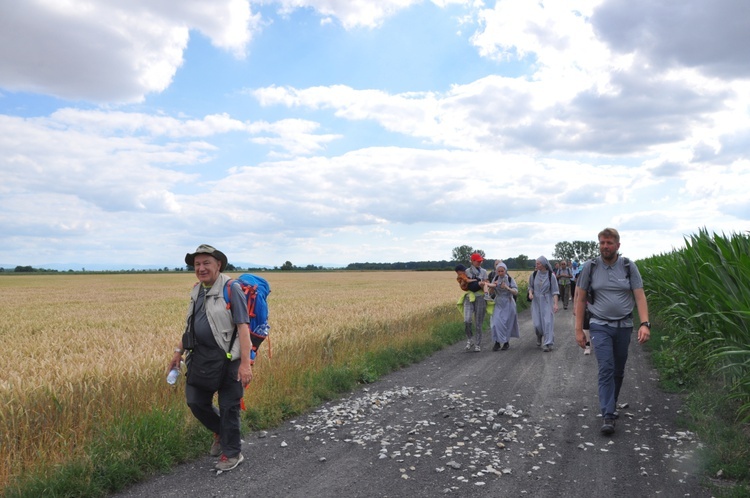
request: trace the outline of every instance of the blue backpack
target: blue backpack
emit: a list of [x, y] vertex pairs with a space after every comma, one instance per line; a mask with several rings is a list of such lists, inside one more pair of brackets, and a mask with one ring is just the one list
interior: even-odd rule
[[[268, 321], [269, 311], [267, 301], [268, 295], [271, 293], [270, 286], [266, 280], [261, 277], [252, 274], [246, 273], [239, 276], [236, 280], [240, 285], [247, 300], [248, 313], [250, 318], [250, 333], [252, 345], [250, 357], [253, 363], [256, 357], [258, 348], [268, 336], [270, 328]], [[231, 287], [235, 279], [230, 279], [225, 286], [223, 293], [227, 308], [230, 309], [231, 295]], [[269, 339], [269, 357], [271, 356], [270, 341]]]

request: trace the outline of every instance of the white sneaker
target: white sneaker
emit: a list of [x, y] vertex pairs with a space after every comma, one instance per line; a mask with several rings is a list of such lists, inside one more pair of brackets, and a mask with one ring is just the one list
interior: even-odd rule
[[591, 351], [590, 346], [586, 346], [584, 350], [584, 355], [590, 355], [591, 353]]
[[477, 344], [474, 348], [475, 353], [476, 352], [480, 352], [481, 351], [481, 347], [478, 345]]
[[474, 345], [472, 340], [467, 340], [467, 342], [465, 348], [468, 351], [470, 351]]

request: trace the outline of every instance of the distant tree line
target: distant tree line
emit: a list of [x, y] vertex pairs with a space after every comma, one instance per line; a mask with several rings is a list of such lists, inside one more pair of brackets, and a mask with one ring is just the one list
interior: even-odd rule
[[452, 251], [453, 264], [461, 263], [465, 265], [470, 264], [470, 258], [472, 254], [477, 253], [481, 255], [484, 260], [481, 266], [486, 269], [490, 270], [494, 270], [494, 263], [497, 259], [503, 261], [509, 269], [518, 270], [522, 270], [529, 269], [534, 267], [534, 260], [530, 260], [527, 255], [521, 254], [517, 256], [504, 258], [500, 257], [487, 257], [484, 250], [476, 249], [468, 245], [456, 246]]
[[[533, 268], [535, 260], [523, 254], [513, 257], [487, 257], [484, 250], [474, 248], [468, 245], [463, 245], [453, 248], [450, 261], [446, 260], [434, 261], [418, 261], [387, 263], [363, 262], [350, 263], [343, 269], [356, 271], [369, 270], [452, 270], [458, 263], [466, 265], [470, 264], [470, 258], [473, 253], [479, 253], [484, 259], [482, 267], [489, 270], [494, 269], [495, 260], [502, 260], [510, 270], [527, 270]], [[585, 261], [598, 256], [598, 243], [594, 241], [563, 241], [556, 244], [552, 256], [557, 259]], [[272, 270], [289, 271], [323, 271], [332, 269], [310, 264], [303, 267], [296, 266], [292, 262], [287, 260], [280, 267], [276, 266]], [[194, 266], [176, 267], [171, 270], [167, 267], [151, 270], [142, 269], [138, 270], [107, 271], [98, 273], [170, 272], [194, 271]], [[0, 267], [0, 273], [14, 272], [19, 273], [50, 272], [58, 272], [58, 270], [35, 268], [31, 266], [17, 266], [12, 270]], [[244, 268], [228, 263], [226, 268], [227, 272], [258, 272], [267, 271], [269, 268], [259, 267], [255, 268], [251, 267]], [[81, 272], [87, 272], [84, 267]]]
[[363, 263], [351, 263], [345, 267], [345, 270], [444, 270], [453, 269], [456, 263], [450, 261], [442, 260], [440, 261], [418, 261], [406, 262], [384, 263], [365, 262]]
[[0, 272], [9, 272], [24, 273], [47, 272], [58, 272], [58, 270], [50, 269], [39, 268], [35, 268], [31, 266], [17, 266], [13, 269], [7, 269], [0, 267]]
[[[344, 268], [347, 270], [453, 270], [458, 263], [468, 265], [468, 259], [466, 260], [455, 260], [449, 261], [445, 260], [435, 261], [419, 261], [388, 263], [351, 263]], [[525, 255], [520, 255], [514, 258], [486, 258], [481, 267], [491, 270], [496, 259], [501, 260], [507, 265], [509, 269], [520, 270], [529, 269], [533, 267], [533, 260], [529, 260]]]

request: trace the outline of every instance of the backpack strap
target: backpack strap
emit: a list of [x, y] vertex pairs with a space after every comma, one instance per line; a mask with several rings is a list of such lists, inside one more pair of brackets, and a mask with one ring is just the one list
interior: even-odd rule
[[[223, 292], [223, 296], [226, 303], [226, 309], [231, 311], [231, 286], [235, 279], [229, 279], [225, 285]], [[234, 331], [229, 345], [228, 352], [225, 354], [230, 361], [233, 358], [231, 353], [233, 346], [238, 334], [237, 331], [237, 327], [235, 324]]]
[[235, 280], [233, 279], [229, 279], [226, 284], [223, 290], [223, 295], [226, 305], [226, 309], [231, 309], [231, 289], [232, 285]]
[[[629, 282], [630, 282], [631, 276], [630, 261], [627, 257], [623, 257], [623, 260], [626, 271], [626, 277], [627, 277]], [[631, 284], [631, 291], [632, 289], [632, 282]]]

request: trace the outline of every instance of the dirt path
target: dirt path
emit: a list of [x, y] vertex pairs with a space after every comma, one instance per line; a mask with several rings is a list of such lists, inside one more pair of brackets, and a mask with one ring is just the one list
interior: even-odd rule
[[464, 352], [462, 341], [418, 364], [402, 370], [267, 433], [252, 433], [245, 438], [243, 451], [246, 461], [233, 471], [216, 476], [211, 470], [215, 460], [208, 456], [127, 490], [118, 497], [246, 496], [281, 497], [425, 497], [443, 495], [488, 497], [493, 496], [550, 497], [711, 497], [694, 474], [693, 452], [698, 443], [693, 435], [676, 427], [681, 399], [661, 391], [644, 350], [633, 340], [620, 402], [625, 404], [614, 436], [605, 437], [599, 434], [596, 357], [583, 355], [573, 339], [573, 311], [560, 311], [556, 317], [556, 348], [548, 354], [537, 348], [528, 310], [520, 315], [521, 339], [513, 340], [509, 351], [492, 352], [486, 331], [484, 352]]

